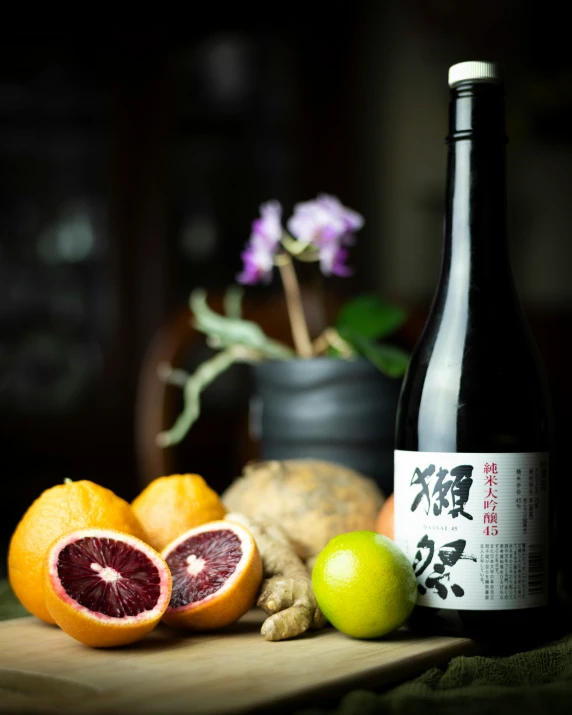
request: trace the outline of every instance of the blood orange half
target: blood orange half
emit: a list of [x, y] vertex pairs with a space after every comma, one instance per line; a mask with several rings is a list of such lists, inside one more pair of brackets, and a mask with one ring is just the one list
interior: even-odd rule
[[47, 608], [54, 621], [68, 634], [81, 642], [94, 647], [106, 647], [124, 645], [141, 639], [156, 626], [168, 606], [171, 594], [171, 576], [167, 565], [157, 552], [139, 539], [118, 531], [103, 529], [80, 529], [62, 536], [48, 550], [44, 565], [44, 595]]
[[176, 539], [163, 550], [162, 554], [172, 574], [173, 588], [170, 603], [162, 619], [169, 625], [194, 630], [209, 630], [221, 628], [235, 622], [253, 606], [259, 591], [263, 573], [261, 557], [253, 537], [248, 530], [237, 524], [224, 521], [216, 521], [191, 529]]

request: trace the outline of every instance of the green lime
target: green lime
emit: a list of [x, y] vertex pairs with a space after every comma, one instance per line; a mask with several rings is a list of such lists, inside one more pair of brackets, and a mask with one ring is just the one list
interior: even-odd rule
[[333, 626], [348, 635], [358, 638], [375, 638], [380, 637], [400, 627], [407, 620], [417, 602], [417, 584], [413, 569], [406, 556], [394, 542], [383, 535], [368, 531], [357, 531], [334, 537], [317, 557], [312, 574], [312, 585], [320, 609]]

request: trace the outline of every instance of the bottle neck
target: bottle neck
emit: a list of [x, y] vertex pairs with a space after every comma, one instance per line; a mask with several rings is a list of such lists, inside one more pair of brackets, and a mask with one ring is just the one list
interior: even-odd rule
[[457, 437], [457, 413], [446, 408], [449, 402], [435, 399], [435, 388], [448, 391], [450, 400], [459, 402], [463, 375], [463, 366], [470, 334], [475, 325], [506, 314], [507, 306], [515, 305], [513, 284], [508, 258], [506, 227], [505, 153], [504, 114], [502, 88], [494, 84], [465, 83], [453, 90], [451, 104], [446, 205], [444, 231], [444, 247], [440, 281], [432, 310], [433, 324], [436, 328], [432, 353], [421, 398], [420, 411], [432, 417], [419, 423], [419, 444], [431, 444], [436, 433], [448, 435], [453, 452]]
[[450, 131], [446, 142], [449, 146], [443, 258], [443, 277], [448, 281], [458, 279], [469, 285], [482, 287], [494, 282], [499, 290], [498, 281], [512, 284], [508, 254], [506, 220], [506, 183], [504, 97], [502, 86], [497, 84], [466, 82], [452, 90], [450, 109]]

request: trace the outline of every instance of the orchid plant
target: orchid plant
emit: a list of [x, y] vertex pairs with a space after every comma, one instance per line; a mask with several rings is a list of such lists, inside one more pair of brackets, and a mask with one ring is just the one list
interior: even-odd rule
[[[166, 364], [159, 365], [159, 377], [166, 382], [181, 387], [184, 392], [184, 408], [171, 429], [158, 435], [157, 442], [160, 446], [174, 445], [182, 440], [200, 414], [200, 397], [203, 390], [234, 363], [255, 363], [265, 360], [309, 359], [324, 355], [334, 358], [351, 359], [364, 356], [389, 377], [402, 377], [408, 364], [408, 354], [393, 345], [379, 342], [399, 328], [405, 320], [405, 312], [373, 295], [358, 296], [343, 307], [334, 326], [327, 327], [313, 342], [308, 329], [294, 261], [318, 263], [323, 276], [349, 277], [354, 272], [348, 265], [349, 249], [355, 242], [357, 232], [364, 226], [364, 218], [358, 213], [344, 206], [333, 196], [322, 194], [314, 200], [297, 204], [284, 229], [282, 217], [282, 207], [278, 201], [270, 201], [260, 206], [260, 217], [253, 222], [250, 238], [242, 254], [243, 268], [237, 278], [238, 285], [230, 288], [225, 298], [224, 315], [210, 310], [203, 289], [191, 293], [190, 304], [195, 329], [206, 334], [208, 346], [219, 351], [191, 374]], [[242, 318], [241, 303], [243, 286], [270, 282], [276, 266], [281, 276], [292, 333], [294, 349], [267, 336], [257, 324]]]

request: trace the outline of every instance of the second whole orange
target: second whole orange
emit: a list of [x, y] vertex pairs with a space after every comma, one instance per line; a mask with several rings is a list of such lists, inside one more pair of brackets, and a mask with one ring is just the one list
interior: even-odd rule
[[204, 479], [199, 474], [175, 474], [154, 479], [132, 503], [133, 510], [145, 530], [148, 543], [159, 552], [175, 539], [188, 530], [206, 523], [222, 519], [226, 515], [226, 510], [216, 492], [210, 488]]

